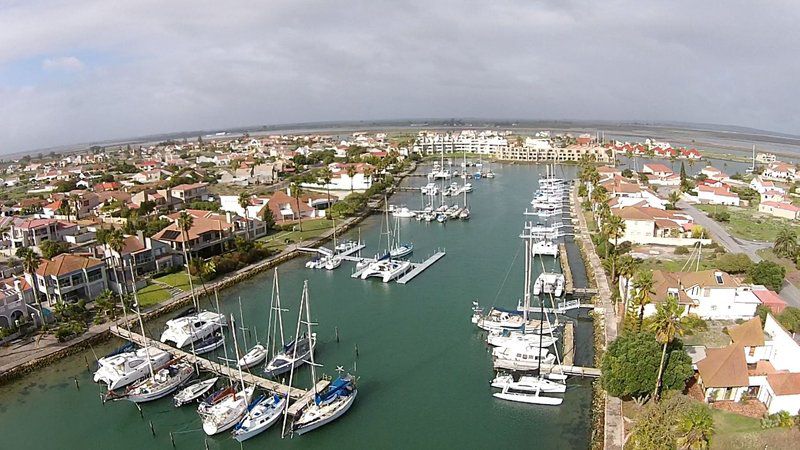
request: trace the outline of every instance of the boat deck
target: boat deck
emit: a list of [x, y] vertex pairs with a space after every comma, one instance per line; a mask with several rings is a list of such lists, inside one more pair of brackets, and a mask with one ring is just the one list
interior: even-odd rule
[[[200, 357], [150, 338], [145, 337], [137, 333], [131, 332], [117, 326], [109, 328], [112, 334], [141, 346], [146, 345], [166, 351], [179, 358], [192, 364], [196, 364], [203, 369], [235, 380], [239, 378], [239, 372], [237, 368], [231, 367]], [[288, 391], [290, 397], [299, 400], [289, 407], [290, 410], [305, 399], [306, 403], [312, 398], [314, 393], [325, 389], [329, 385], [329, 380], [320, 380], [314, 390], [307, 391], [299, 388], [291, 388], [286, 385], [242, 371], [242, 377], [246, 384], [256, 385], [263, 389], [273, 392], [277, 392], [285, 395]], [[295, 412], [302, 410], [301, 406], [294, 408]]]

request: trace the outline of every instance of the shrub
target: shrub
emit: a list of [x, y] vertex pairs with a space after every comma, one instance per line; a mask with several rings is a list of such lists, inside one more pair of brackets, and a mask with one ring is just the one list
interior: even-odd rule
[[719, 211], [714, 214], [714, 219], [720, 222], [729, 222], [730, 218], [730, 213], [725, 210], [721, 210], [723, 211]]
[[781, 411], [775, 414], [765, 415], [761, 420], [761, 427], [765, 429], [776, 428], [780, 427], [783, 428], [791, 428], [794, 424], [794, 420], [788, 412], [784, 411]]
[[771, 261], [762, 261], [753, 265], [747, 270], [747, 277], [749, 281], [755, 284], [761, 284], [774, 291], [780, 291], [784, 280], [786, 269], [783, 267]]
[[689, 254], [690, 252], [688, 248], [684, 246], [679, 246], [675, 248], [674, 253], [674, 254], [678, 255], [682, 255]]
[[696, 314], [689, 314], [681, 319], [682, 323], [687, 334], [692, 334], [695, 332], [708, 331], [708, 326], [707, 322]]
[[749, 257], [743, 253], [735, 253], [733, 254], [721, 254], [716, 257], [716, 266], [718, 269], [731, 274], [739, 274], [747, 272], [753, 264]]

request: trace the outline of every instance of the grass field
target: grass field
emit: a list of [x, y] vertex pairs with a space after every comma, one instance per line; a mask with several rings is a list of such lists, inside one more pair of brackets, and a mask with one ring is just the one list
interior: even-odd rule
[[[190, 286], [187, 273], [184, 271], [174, 273], [159, 277], [153, 280], [164, 283], [185, 291], [190, 291]], [[193, 276], [192, 281], [195, 286], [201, 285], [199, 279]]]
[[785, 227], [793, 228], [796, 231], [800, 231], [800, 226], [786, 219], [779, 218], [770, 216], [759, 212], [753, 208], [730, 207], [715, 205], [695, 205], [698, 209], [710, 215], [715, 212], [726, 211], [730, 213], [730, 218], [729, 222], [720, 222], [730, 233], [739, 238], [756, 241], [773, 241], [778, 232]]
[[288, 245], [287, 240], [291, 243], [298, 243], [321, 235], [332, 228], [333, 224], [333, 220], [321, 219], [303, 222], [303, 231], [283, 231], [261, 238], [260, 241], [265, 243], [269, 249], [274, 250], [281, 251]]
[[766, 430], [761, 428], [760, 420], [716, 409], [712, 409], [715, 431], [711, 447], [715, 449], [764, 448], [795, 448], [800, 436], [800, 431], [796, 427], [791, 429], [779, 428]]
[[144, 307], [151, 306], [162, 302], [170, 298], [171, 294], [162, 286], [156, 284], [152, 284], [138, 291], [139, 304]]

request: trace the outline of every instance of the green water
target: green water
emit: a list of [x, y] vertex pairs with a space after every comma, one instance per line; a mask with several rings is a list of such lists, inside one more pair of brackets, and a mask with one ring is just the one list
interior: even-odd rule
[[[279, 267], [283, 305], [291, 310], [285, 317], [292, 333], [303, 280], [308, 279], [314, 319], [319, 322], [316, 360], [324, 365], [323, 372], [333, 376], [338, 364], [358, 375], [359, 396], [353, 408], [339, 420], [304, 436], [281, 440], [277, 427], [245, 443], [243, 447], [348, 448], [587, 448], [590, 434], [590, 382], [572, 379], [561, 407], [514, 404], [492, 398], [488, 382], [493, 375], [491, 359], [481, 333], [469, 322], [471, 302], [477, 298], [483, 305], [515, 306], [522, 287], [521, 212], [529, 201], [541, 167], [508, 165], [494, 168], [498, 175], [494, 180], [477, 180], [471, 197], [472, 221], [427, 224], [407, 219], [403, 224], [403, 238], [415, 242], [414, 260], [419, 260], [443, 246], [448, 255], [406, 286], [351, 279], [352, 263], [345, 263], [335, 272], [305, 270], [306, 257], [296, 259]], [[176, 410], [168, 399], [142, 405], [144, 419], [133, 404], [125, 402], [100, 403], [100, 386], [92, 383], [83, 358], [93, 360], [93, 352], [84, 352], [0, 388], [0, 422], [3, 432], [0, 449], [98, 448], [115, 449], [171, 448], [169, 433], [173, 431], [177, 448], [203, 449], [205, 440], [196, 411], [190, 406]], [[237, 298], [241, 296], [246, 322], [264, 332], [272, 277], [269, 272], [221, 293], [224, 312], [238, 314]], [[577, 364], [591, 362], [591, 322], [584, 317], [576, 321]], [[369, 247], [366, 255], [376, 251], [380, 230], [381, 216], [374, 216], [362, 223], [361, 232]], [[236, 449], [240, 445], [224, 434], [207, 439], [208, 448]], [[400, 193], [390, 201], [419, 207], [419, 194]], [[311, 385], [307, 368], [295, 374], [301, 386]], [[152, 335], [159, 335], [164, 318], [147, 325]], [[101, 355], [120, 343], [113, 342], [94, 350]], [[423, 177], [406, 180], [412, 184], [424, 183]], [[334, 326], [339, 327], [340, 341], [334, 339]], [[152, 437], [148, 422], [152, 421], [157, 436]], [[79, 379], [80, 390], [76, 389], [73, 376]], [[575, 168], [563, 168], [571, 176]]]

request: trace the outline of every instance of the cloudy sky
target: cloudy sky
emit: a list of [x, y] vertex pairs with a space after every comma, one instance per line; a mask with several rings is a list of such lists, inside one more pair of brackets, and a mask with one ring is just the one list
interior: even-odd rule
[[740, 125], [793, 133], [800, 132], [800, 57], [800, 3], [793, 1], [607, 1], [575, 0], [387, 1], [275, 0], [224, 2], [214, 1], [0, 0], [0, 153], [161, 132], [307, 121], [425, 117], [478, 117], [548, 119], [666, 120]]

